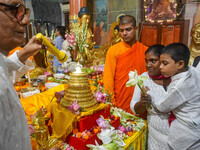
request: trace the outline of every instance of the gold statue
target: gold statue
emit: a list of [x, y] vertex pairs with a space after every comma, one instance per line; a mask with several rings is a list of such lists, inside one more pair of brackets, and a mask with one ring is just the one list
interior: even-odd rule
[[39, 149], [46, 149], [48, 146], [49, 135], [49, 131], [47, 126], [45, 126], [45, 120], [43, 112], [40, 110], [39, 110], [37, 114], [38, 117], [38, 121], [39, 127], [36, 131], [35, 134], [36, 132], [36, 141], [39, 147]]
[[117, 25], [114, 29], [114, 35], [111, 39], [111, 46], [120, 42], [124, 40], [120, 37], [119, 32], [119, 26]]
[[111, 39], [114, 35], [114, 29], [118, 24], [119, 26], [119, 23], [120, 19], [126, 14], [121, 14], [117, 16], [116, 21], [115, 23], [114, 21], [111, 25], [110, 30], [108, 35], [108, 39], [107, 40], [109, 44], [111, 41]]
[[87, 65], [88, 63], [92, 63], [92, 55], [91, 50], [93, 49], [95, 42], [93, 42], [93, 38], [94, 34], [93, 36], [91, 29], [88, 26], [90, 19], [90, 15], [88, 10], [87, 7], [82, 7], [79, 12], [78, 15], [79, 19], [78, 17], [79, 23], [80, 23], [79, 28], [84, 28], [83, 25], [83, 23], [85, 23], [84, 25], [88, 27], [86, 27], [87, 33], [86, 31], [87, 36], [86, 34], [86, 39], [84, 44], [88, 46], [86, 47], [85, 45], [84, 50], [84, 54], [80, 54], [80, 53], [78, 54], [76, 60], [79, 61], [81, 59], [85, 59], [85, 64]]
[[190, 56], [189, 65], [193, 65], [192, 64], [194, 60], [197, 56], [200, 56], [200, 23], [198, 23], [194, 26], [193, 27], [191, 31], [191, 45], [189, 46], [190, 52]]

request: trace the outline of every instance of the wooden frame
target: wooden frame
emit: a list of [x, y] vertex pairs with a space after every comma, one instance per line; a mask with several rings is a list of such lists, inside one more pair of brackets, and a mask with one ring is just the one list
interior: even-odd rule
[[176, 19], [177, 9], [177, 1], [175, 0], [144, 0], [144, 4], [145, 12], [145, 20], [148, 21], [161, 21], [174, 20]]
[[[181, 21], [165, 22], [161, 23], [155, 22], [150, 22], [140, 23], [139, 26], [139, 30], [141, 34], [139, 38], [139, 41], [144, 43], [145, 44], [143, 40], [142, 42], [142, 28], [145, 26], [153, 26], [157, 28], [157, 32], [156, 32], [157, 34], [156, 35], [152, 35], [152, 36], [156, 36], [156, 40], [152, 45], [154, 44], [163, 44], [162, 41], [162, 39], [165, 37], [162, 37], [163, 33], [163, 26], [168, 26], [166, 27], [171, 26], [180, 26], [179, 39], [175, 42], [180, 42], [186, 44], [187, 46], [188, 42], [188, 35], [189, 37], [187, 30], [188, 32], [189, 26], [189, 20], [184, 20], [186, 21]], [[147, 45], [147, 46], [151, 46], [151, 45]], [[173, 42], [174, 41], [170, 42], [173, 43]]]

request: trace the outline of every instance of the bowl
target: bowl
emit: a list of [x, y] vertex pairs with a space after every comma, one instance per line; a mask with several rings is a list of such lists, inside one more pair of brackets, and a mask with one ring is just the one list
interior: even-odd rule
[[20, 78], [15, 82], [15, 86], [21, 86], [25, 85], [25, 80], [27, 79], [21, 78]]
[[49, 83], [45, 83], [45, 87], [48, 89], [50, 89], [59, 85], [61, 84], [54, 82], [47, 82]]
[[39, 79], [40, 79], [44, 81], [45, 82], [46, 81], [46, 77], [48, 76], [44, 75], [40, 75], [36, 78]]
[[65, 75], [66, 74], [58, 73], [57, 74], [53, 74], [54, 78], [59, 79], [63, 79]]

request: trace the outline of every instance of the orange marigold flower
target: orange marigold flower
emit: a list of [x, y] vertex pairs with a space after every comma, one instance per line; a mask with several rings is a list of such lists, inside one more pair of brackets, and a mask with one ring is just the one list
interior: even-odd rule
[[83, 136], [83, 138], [87, 140], [89, 137], [90, 136], [87, 135]]
[[95, 134], [98, 133], [99, 130], [98, 129], [94, 129], [94, 132]]
[[133, 132], [128, 132], [128, 134], [127, 132], [128, 136], [132, 136], [133, 134]]
[[73, 129], [73, 134], [77, 134], [78, 133], [78, 129]]
[[80, 132], [79, 131], [76, 135], [77, 138], [81, 138], [82, 137], [82, 133]]

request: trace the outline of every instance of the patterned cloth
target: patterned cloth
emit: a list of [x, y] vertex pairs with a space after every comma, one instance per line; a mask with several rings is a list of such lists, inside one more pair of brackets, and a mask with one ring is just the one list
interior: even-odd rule
[[[200, 145], [200, 90], [199, 92], [200, 86], [200, 76], [199, 78], [200, 71], [193, 67], [189, 67], [189, 71], [183, 72], [177, 74], [172, 77], [172, 81], [169, 86], [167, 90], [167, 93], [164, 97], [158, 94], [153, 91], [148, 91], [148, 94], [150, 94], [152, 98], [152, 104], [159, 110], [163, 112], [168, 112], [173, 111], [173, 112], [177, 119], [173, 121], [170, 127], [168, 137], [168, 142], [171, 147], [176, 150], [185, 150], [190, 148], [191, 149], [197, 145]], [[161, 101], [158, 104], [156, 100], [160, 97]], [[190, 146], [193, 145], [193, 147]]]
[[[167, 144], [167, 140], [169, 129], [168, 119], [169, 117], [169, 113], [162, 113], [154, 109], [154, 107], [151, 108], [153, 109], [148, 109], [147, 119], [148, 123], [148, 150], [168, 150], [169, 148]], [[164, 88], [161, 85], [155, 84], [151, 78], [148, 78], [150, 79], [144, 81], [144, 86], [147, 86], [153, 92], [155, 92], [161, 96], [163, 96], [165, 92], [166, 93]], [[130, 106], [132, 111], [135, 113], [134, 106], [136, 103], [140, 101], [141, 96], [141, 92], [140, 88], [136, 85], [135, 89]], [[149, 77], [148, 73], [146, 72], [141, 75], [141, 76], [145, 76]], [[156, 99], [156, 102], [158, 102], [162, 99]]]

